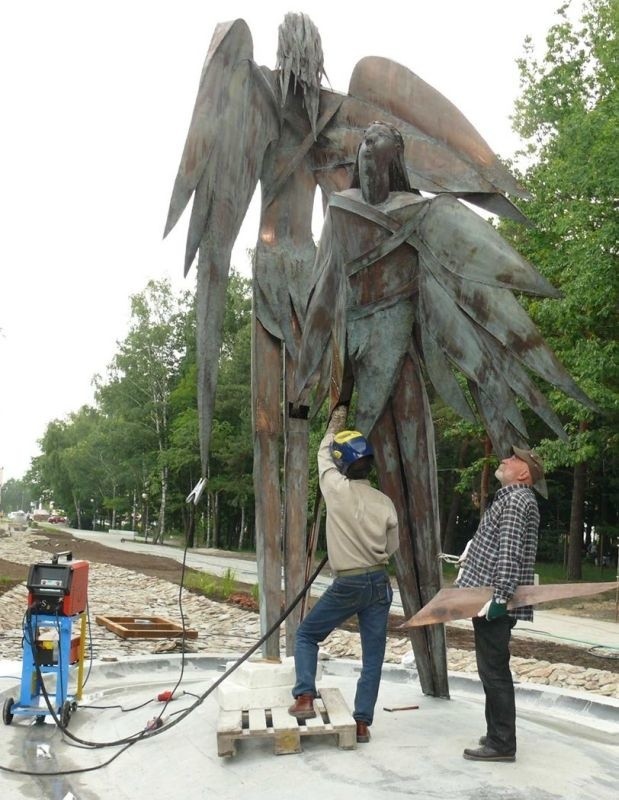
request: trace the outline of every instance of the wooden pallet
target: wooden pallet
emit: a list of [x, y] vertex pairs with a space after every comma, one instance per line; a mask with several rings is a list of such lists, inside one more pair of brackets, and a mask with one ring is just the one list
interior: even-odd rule
[[[95, 619], [96, 623], [104, 626], [109, 630], [122, 638], [162, 639], [169, 638], [179, 638], [183, 636], [183, 630], [181, 626], [165, 618], [153, 616], [109, 616], [97, 615]], [[185, 639], [196, 639], [199, 631], [185, 628]]]
[[301, 737], [313, 736], [336, 735], [339, 749], [356, 749], [356, 724], [339, 690], [334, 688], [320, 690], [320, 696], [313, 702], [317, 715], [314, 719], [301, 721], [290, 715], [286, 707], [254, 708], [220, 712], [217, 730], [218, 755], [223, 757], [236, 755], [236, 742], [252, 738], [266, 738], [272, 741], [274, 755], [301, 753]]

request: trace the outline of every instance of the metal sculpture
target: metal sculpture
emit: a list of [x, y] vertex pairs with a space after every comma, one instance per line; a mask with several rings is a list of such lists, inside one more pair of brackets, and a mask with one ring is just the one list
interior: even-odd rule
[[[297, 378], [296, 369], [315, 255], [311, 224], [314, 194], [318, 187], [324, 198], [349, 187], [357, 148], [363, 130], [378, 116], [399, 128], [405, 141], [404, 158], [414, 188], [431, 192], [449, 192], [497, 213], [522, 221], [522, 215], [504, 195], [525, 196], [521, 188], [466, 119], [449, 101], [409, 70], [385, 58], [362, 58], [353, 71], [347, 96], [327, 90], [320, 85], [323, 69], [319, 33], [305, 14], [287, 14], [280, 28], [277, 66], [273, 71], [254, 63], [251, 34], [243, 19], [216, 26], [201, 77], [196, 102], [170, 205], [165, 235], [174, 227], [193, 195], [185, 260], [186, 273], [198, 254], [197, 308], [198, 386], [202, 480], [193, 497], [197, 503], [206, 475], [226, 287], [232, 248], [258, 181], [261, 185], [261, 215], [253, 272], [253, 316], [252, 375], [257, 548], [263, 633], [277, 620], [280, 604], [282, 517], [286, 600], [295, 596], [303, 584], [306, 533], [308, 410], [300, 406], [287, 413]], [[280, 509], [279, 453], [282, 434], [285, 442], [283, 516]], [[423, 670], [422, 685], [427, 694], [443, 694], [446, 671], [437, 686]], [[264, 655], [279, 658], [279, 641], [276, 633], [267, 642]], [[291, 653], [298, 617], [287, 620], [287, 650]]]
[[[452, 196], [441, 194], [429, 199], [411, 191], [404, 159], [404, 140], [395, 127], [376, 121], [366, 130], [358, 153], [352, 189], [331, 196], [318, 251], [313, 290], [306, 317], [297, 372], [299, 398], [305, 403], [308, 390], [317, 383], [317, 405], [329, 391], [336, 402], [350, 370], [357, 390], [356, 427], [369, 437], [374, 447], [381, 488], [393, 499], [401, 517], [401, 546], [394, 562], [405, 611], [427, 604], [441, 588], [439, 518], [433, 424], [422, 368], [437, 392], [461, 415], [474, 421], [473, 411], [454, 374], [454, 367], [466, 377], [472, 398], [499, 455], [507, 454], [512, 444], [526, 444], [527, 431], [514, 397], [518, 394], [559, 436], [566, 436], [560, 422], [522, 364], [582, 402], [589, 402], [554, 356], [514, 296], [511, 290], [555, 297], [556, 291], [498, 235], [494, 228]], [[418, 629], [412, 640], [420, 675], [442, 695], [447, 693], [443, 626]]]

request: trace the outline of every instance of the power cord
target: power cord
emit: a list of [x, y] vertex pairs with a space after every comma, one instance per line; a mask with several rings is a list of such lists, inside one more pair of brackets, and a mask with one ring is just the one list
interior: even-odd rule
[[[325, 555], [302, 589], [293, 600], [289, 606], [263, 636], [231, 666], [203, 693], [197, 697], [196, 701], [182, 711], [174, 712], [176, 719], [164, 722], [162, 718], [163, 711], [155, 718], [156, 725], [117, 740], [106, 742], [94, 742], [82, 739], [69, 732], [56, 713], [50, 701], [49, 696], [45, 688], [40, 668], [34, 658], [37, 679], [41, 681], [42, 693], [47, 707], [57, 726], [68, 739], [89, 749], [98, 749], [115, 746], [123, 746], [121, 750], [110, 759], [102, 764], [91, 767], [67, 770], [45, 772], [13, 769], [0, 764], [0, 770], [15, 774], [39, 776], [55, 776], [76, 774], [94, 771], [110, 764], [131, 746], [139, 741], [156, 736], [169, 730], [183, 720], [205, 701], [209, 695], [261, 647], [264, 642], [275, 632], [292, 612], [305, 595], [327, 561], [329, 556]], [[185, 567], [186, 545], [183, 561], [183, 576]], [[178, 686], [182, 678], [182, 672], [173, 692]], [[182, 669], [184, 669], [184, 646], [183, 648]], [[31, 646], [34, 638], [31, 631]]]

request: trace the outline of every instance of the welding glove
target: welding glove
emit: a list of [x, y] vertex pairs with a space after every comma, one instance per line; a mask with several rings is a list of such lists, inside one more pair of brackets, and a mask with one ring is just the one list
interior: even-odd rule
[[507, 613], [507, 605], [506, 601], [495, 600], [495, 598], [492, 598], [487, 601], [477, 614], [477, 617], [485, 617], [487, 621], [492, 621], [506, 615]]

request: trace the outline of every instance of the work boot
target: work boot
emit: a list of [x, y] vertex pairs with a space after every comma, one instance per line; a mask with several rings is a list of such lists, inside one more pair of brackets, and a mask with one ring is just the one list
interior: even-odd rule
[[368, 743], [370, 740], [370, 733], [368, 724], [364, 721], [356, 720], [356, 739], [358, 743]]
[[478, 741], [478, 744], [483, 747], [486, 746], [487, 742], [487, 736], [483, 735], [485, 736], [481, 736]]
[[465, 759], [482, 761], [503, 762], [515, 762], [515, 752], [508, 753], [498, 751], [486, 745], [476, 749], [466, 749], [462, 752]]
[[295, 699], [295, 703], [289, 707], [288, 712], [299, 720], [304, 720], [317, 717], [313, 705], [314, 696], [308, 693], [299, 695]]

